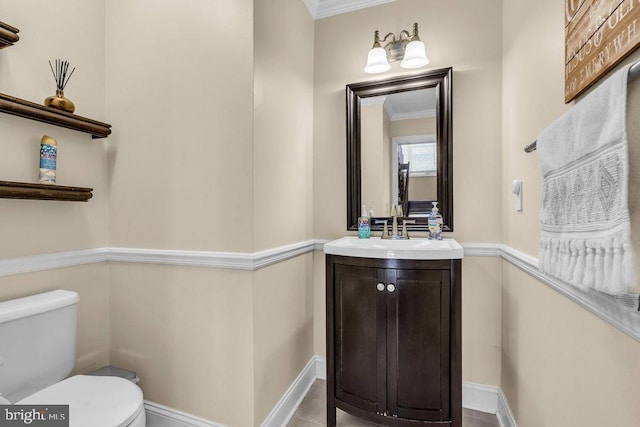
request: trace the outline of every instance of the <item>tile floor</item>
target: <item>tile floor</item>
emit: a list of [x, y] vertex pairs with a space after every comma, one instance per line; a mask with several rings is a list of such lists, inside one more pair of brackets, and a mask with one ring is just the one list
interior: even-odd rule
[[[288, 427], [317, 427], [326, 425], [326, 381], [322, 380], [317, 380], [313, 385], [288, 424]], [[499, 427], [498, 421], [495, 415], [464, 409], [463, 412], [463, 427]], [[351, 415], [337, 409], [337, 425], [341, 427], [370, 427], [378, 425]]]

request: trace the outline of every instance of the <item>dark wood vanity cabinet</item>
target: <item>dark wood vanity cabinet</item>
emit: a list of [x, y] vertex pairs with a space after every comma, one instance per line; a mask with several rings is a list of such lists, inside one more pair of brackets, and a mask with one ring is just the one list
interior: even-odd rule
[[356, 258], [326, 254], [327, 327], [327, 426], [336, 426], [336, 407], [352, 414], [384, 425], [397, 426], [435, 425], [460, 427], [462, 423], [461, 336], [461, 260], [408, 260]]

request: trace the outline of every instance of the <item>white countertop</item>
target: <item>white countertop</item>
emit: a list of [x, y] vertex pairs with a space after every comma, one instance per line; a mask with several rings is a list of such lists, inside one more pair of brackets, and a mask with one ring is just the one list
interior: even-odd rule
[[324, 253], [329, 254], [356, 257], [390, 259], [427, 260], [463, 259], [463, 248], [455, 239], [430, 240], [423, 238], [413, 238], [406, 240], [381, 239], [380, 237], [373, 237], [369, 239], [360, 239], [354, 236], [347, 236], [324, 245]]

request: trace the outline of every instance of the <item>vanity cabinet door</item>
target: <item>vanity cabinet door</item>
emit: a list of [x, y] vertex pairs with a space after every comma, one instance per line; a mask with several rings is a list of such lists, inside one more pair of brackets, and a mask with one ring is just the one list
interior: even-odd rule
[[385, 284], [385, 270], [362, 266], [355, 266], [336, 264], [334, 273], [335, 311], [335, 394], [337, 398], [355, 407], [374, 413], [384, 411], [386, 390], [385, 377], [386, 329], [385, 298], [386, 291], [378, 290], [378, 284]]
[[357, 416], [380, 424], [398, 427], [431, 426], [462, 427], [461, 334], [461, 297], [461, 260], [394, 260], [347, 257], [327, 255], [326, 272], [327, 288], [327, 426], [336, 426], [336, 407]]
[[448, 270], [403, 270], [389, 270], [389, 281], [395, 284], [395, 291], [387, 293], [387, 340], [388, 344], [387, 377], [388, 386], [387, 401], [389, 415], [405, 419], [431, 421], [450, 421], [450, 279]]

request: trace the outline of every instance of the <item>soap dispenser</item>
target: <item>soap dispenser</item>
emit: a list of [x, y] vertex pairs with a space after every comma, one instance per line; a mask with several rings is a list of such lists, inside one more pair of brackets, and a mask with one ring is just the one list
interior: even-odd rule
[[437, 206], [438, 201], [432, 202], [433, 207], [429, 215], [428, 220], [428, 225], [429, 231], [428, 238], [431, 240], [442, 240], [442, 229], [443, 219], [441, 214], [439, 214], [439, 210]]
[[366, 205], [363, 204], [361, 208], [361, 215], [358, 219], [358, 237], [361, 239], [369, 239], [371, 236], [370, 219], [367, 215], [366, 209]]

